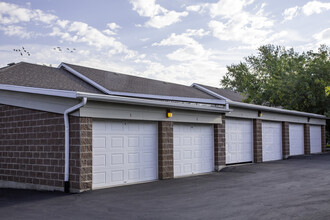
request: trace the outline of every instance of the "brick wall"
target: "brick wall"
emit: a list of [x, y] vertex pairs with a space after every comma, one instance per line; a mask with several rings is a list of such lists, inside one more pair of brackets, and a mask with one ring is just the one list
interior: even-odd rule
[[260, 119], [253, 119], [253, 138], [254, 162], [257, 163], [262, 162], [262, 120]]
[[306, 155], [310, 154], [310, 125], [308, 124], [304, 124], [304, 154]]
[[[64, 120], [62, 114], [58, 114], [28, 109], [4, 105], [0, 105], [0, 180], [7, 181], [12, 181], [27, 184], [32, 184], [50, 187], [61, 191], [63, 187], [64, 171]], [[83, 181], [83, 180], [90, 176], [91, 158], [91, 120], [82, 118], [70, 117], [70, 135], [71, 148], [70, 159], [70, 186], [78, 190], [82, 188], [85, 189], [90, 186]], [[85, 161], [79, 159], [87, 157]], [[84, 129], [79, 132], [80, 127]]]
[[289, 157], [290, 153], [289, 136], [289, 123], [287, 122], [282, 122], [282, 153], [283, 159], [287, 159]]
[[226, 158], [225, 139], [225, 116], [223, 113], [222, 118], [222, 124], [214, 124], [214, 152], [215, 170], [217, 171], [221, 170], [222, 167], [226, 165]]
[[323, 125], [321, 127], [321, 144], [322, 152], [326, 152], [326, 127], [327, 126]]
[[173, 122], [161, 121], [159, 122], [158, 123], [158, 161], [159, 179], [169, 179], [174, 177], [173, 145]]

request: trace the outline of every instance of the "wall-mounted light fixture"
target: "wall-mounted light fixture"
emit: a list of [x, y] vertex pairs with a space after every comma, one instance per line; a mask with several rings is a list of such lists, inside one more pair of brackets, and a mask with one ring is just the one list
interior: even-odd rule
[[167, 118], [171, 118], [173, 116], [173, 112], [172, 114], [171, 110], [168, 109], [166, 112], [166, 116]]
[[262, 117], [262, 112], [260, 111], [258, 111], [258, 117]]

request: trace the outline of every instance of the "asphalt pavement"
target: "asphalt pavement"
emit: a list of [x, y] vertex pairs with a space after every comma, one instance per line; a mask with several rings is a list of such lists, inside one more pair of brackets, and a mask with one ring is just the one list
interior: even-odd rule
[[220, 172], [197, 176], [158, 181], [148, 183], [91, 191], [78, 194], [67, 194], [60, 192], [43, 192], [30, 190], [0, 189], [0, 220], [15, 219], [48, 219], [80, 219], [175, 219], [254, 219], [330, 219], [330, 154], [319, 155], [303, 156], [291, 158], [287, 160], [227, 167]]

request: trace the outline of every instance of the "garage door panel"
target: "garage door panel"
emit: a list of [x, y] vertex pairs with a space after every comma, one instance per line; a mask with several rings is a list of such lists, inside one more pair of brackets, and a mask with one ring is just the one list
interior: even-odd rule
[[247, 162], [251, 162], [253, 159], [253, 146], [252, 137], [253, 135], [252, 120], [237, 119], [227, 118], [226, 121], [226, 162], [227, 164]]
[[183, 159], [192, 159], [192, 150], [186, 150], [184, 151], [183, 152]]
[[153, 180], [154, 178], [154, 173], [157, 172], [157, 171], [154, 166], [149, 166], [151, 167], [145, 167], [143, 170], [143, 175], [144, 179], [149, 180]]
[[110, 154], [110, 164], [113, 165], [123, 165], [124, 163], [124, 153], [112, 153], [114, 154]]
[[289, 139], [290, 151], [290, 155], [303, 155], [304, 153], [304, 128], [302, 124], [289, 124]]
[[110, 143], [110, 144], [106, 146], [109, 146], [111, 148], [124, 148], [124, 137], [120, 136], [115, 136], [110, 138], [109, 137]]
[[111, 171], [110, 172], [111, 176], [111, 180], [110, 181], [114, 183], [123, 183], [125, 178], [124, 177], [124, 171], [122, 170], [113, 170]]
[[157, 129], [157, 123], [126, 122], [110, 121], [101, 121], [95, 120], [93, 123], [93, 188], [98, 188], [118, 185], [157, 179], [158, 177], [158, 152]]
[[282, 158], [282, 127], [281, 123], [275, 122], [262, 122], [262, 149], [263, 161], [281, 160]]
[[[174, 136], [174, 177], [200, 173], [209, 172], [213, 171], [214, 162], [213, 137], [213, 126], [211, 125], [181, 124], [175, 124], [173, 128]], [[207, 165], [203, 165], [205, 160]]]
[[137, 181], [140, 179], [140, 169], [128, 169], [128, 181], [134, 181], [132, 182]]
[[311, 153], [318, 153], [322, 152], [321, 134], [321, 126], [311, 125], [310, 128], [310, 141]]

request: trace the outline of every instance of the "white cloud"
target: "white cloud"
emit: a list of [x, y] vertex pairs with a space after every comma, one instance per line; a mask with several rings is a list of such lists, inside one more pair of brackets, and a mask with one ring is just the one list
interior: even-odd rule
[[213, 52], [210, 50], [206, 50], [203, 45], [198, 42], [192, 38], [193, 36], [198, 37], [204, 36], [208, 33], [202, 29], [196, 30], [192, 29], [188, 29], [186, 32], [178, 35], [173, 33], [167, 38], [162, 40], [158, 43], [151, 44], [154, 46], [181, 46], [181, 47], [170, 53], [166, 55], [168, 59], [175, 61], [183, 62], [194, 61], [199, 61], [203, 60], [206, 61], [211, 58]]
[[50, 24], [51, 23], [57, 19], [57, 16], [47, 13], [45, 13], [42, 11], [38, 9], [33, 11], [33, 19], [37, 21], [40, 21], [46, 24]]
[[187, 29], [186, 31], [188, 36], [196, 36], [201, 37], [209, 35], [210, 33], [209, 31], [205, 31], [205, 30], [201, 28], [202, 29]]
[[208, 25], [212, 32], [213, 36], [221, 40], [232, 41], [236, 41], [244, 43], [244, 44], [257, 45], [261, 43], [266, 40], [269, 34], [272, 33], [271, 27], [274, 25], [274, 21], [269, 19], [265, 16], [261, 15], [254, 15], [248, 12], [242, 12], [231, 17], [228, 21], [224, 22], [215, 20], [211, 20]]
[[210, 16], [214, 18], [214, 17], [219, 16], [223, 16], [228, 17], [233, 16], [240, 13], [246, 5], [250, 4], [254, 1], [240, 0], [221, 0], [216, 3], [208, 5], [210, 12]]
[[316, 1], [311, 1], [306, 3], [306, 4], [301, 7], [297, 6], [285, 9], [285, 10], [283, 13], [284, 21], [291, 20], [295, 17], [301, 13], [302, 13], [307, 16], [309, 16], [313, 14], [319, 14], [325, 11], [330, 10], [330, 3], [325, 3], [321, 2], [314, 0]]
[[306, 15], [308, 16], [314, 14], [319, 14], [323, 12], [324, 11], [330, 10], [330, 3], [325, 3], [317, 1], [311, 1], [307, 3], [302, 7], [302, 12]]
[[32, 34], [32, 33], [27, 31], [24, 27], [14, 25], [11, 25], [7, 26], [0, 26], [0, 30], [4, 31], [4, 34], [8, 36], [17, 36], [21, 38], [30, 38]]
[[294, 7], [286, 9], [285, 10], [283, 13], [284, 18], [285, 22], [287, 20], [291, 20], [298, 15], [298, 13], [299, 7], [297, 6]]
[[117, 35], [117, 30], [121, 28], [119, 25], [113, 22], [112, 23], [108, 23], [107, 26], [109, 29], [106, 29], [102, 31], [104, 33], [110, 36], [115, 35]]
[[150, 18], [145, 24], [145, 26], [149, 27], [158, 28], [158, 29], [171, 25], [180, 21], [181, 21], [181, 17], [184, 17], [188, 15], [188, 12], [185, 11], [183, 12], [170, 11], [155, 3], [155, 0], [130, 0], [130, 1], [133, 6], [133, 10], [134, 10], [141, 16]]
[[140, 16], [149, 17], [153, 17], [162, 13], [166, 13], [167, 11], [166, 9], [155, 3], [155, 0], [132, 0], [130, 1], [133, 6], [133, 10], [135, 10]]
[[47, 24], [49, 24], [58, 18], [55, 16], [51, 14], [45, 13], [39, 9], [35, 10], [31, 10], [26, 8], [19, 7], [18, 5], [2, 2], [0, 2], [0, 24], [8, 25], [13, 24], [15, 24], [21, 22], [29, 22], [32, 20], [36, 22], [41, 22]]
[[109, 29], [114, 31], [122, 27], [119, 26], [119, 25], [113, 22], [112, 23], [108, 23], [107, 25], [109, 28]]
[[61, 20], [56, 16], [38, 9], [32, 9], [24, 8], [14, 4], [0, 2], [0, 30], [3, 31], [6, 36], [17, 36], [21, 38], [28, 38], [37, 36], [41, 36], [41, 34], [30, 32], [24, 27], [21, 25], [16, 25], [18, 22], [23, 24], [29, 22], [29, 25], [38, 25], [39, 23], [48, 24], [43, 27], [46, 31], [52, 30], [52, 32], [42, 35], [46, 36], [59, 37], [61, 42], [82, 43], [94, 47], [98, 50], [108, 51], [108, 54], [124, 54], [124, 58], [127, 59], [132, 58], [138, 55], [137, 51], [129, 50], [126, 46], [110, 35], [116, 35], [115, 31], [121, 27], [115, 23], [108, 23], [107, 26], [109, 29], [104, 30], [103, 33], [99, 30], [85, 23], [75, 21]]
[[146, 22], [146, 26], [157, 28], [159, 29], [181, 21], [181, 19], [180, 18], [188, 15], [188, 12], [184, 12], [168, 11], [168, 12], [162, 15], [158, 15], [150, 18], [150, 20]]
[[202, 7], [201, 5], [193, 5], [186, 7], [186, 10], [190, 11], [197, 12], [201, 11]]
[[317, 43], [318, 45], [323, 44], [330, 45], [330, 28], [328, 28], [318, 33], [313, 35], [313, 39], [314, 37], [317, 41]]
[[240, 13], [243, 9], [246, 6], [251, 4], [255, 1], [253, 0], [220, 0], [216, 3], [206, 3], [195, 5], [188, 6], [186, 9], [189, 11], [204, 13], [205, 11], [209, 11], [210, 17], [214, 18], [218, 16], [223, 16], [227, 18]]
[[[214, 19], [208, 22], [208, 26], [211, 31], [213, 36], [221, 40], [230, 41], [236, 41], [241, 42], [245, 44], [255, 45], [262, 41], [264, 41], [272, 31], [271, 29], [274, 25], [274, 21], [264, 14], [264, 9], [266, 5], [265, 3], [255, 7], [252, 11], [247, 11], [245, 8], [250, 5], [255, 1], [253, 0], [220, 0], [215, 3], [205, 3], [197, 5], [188, 6], [186, 9], [192, 11], [203, 13], [208, 12], [210, 17]], [[254, 13], [252, 12], [258, 10]]]
[[60, 26], [62, 28], [66, 28], [66, 27], [69, 23], [69, 21], [67, 20], [57, 20], [57, 22], [56, 22], [58, 26]]
[[88, 25], [88, 24], [81, 22], [71, 22], [65, 30], [61, 30], [60, 28], [56, 27], [53, 28], [53, 32], [49, 35], [61, 37], [62, 40], [72, 42], [85, 43], [88, 45], [96, 47], [99, 50], [109, 50], [108, 55], [120, 54], [121, 53], [125, 54], [126, 58], [131, 58], [137, 55], [137, 51], [130, 50], [124, 45], [113, 37], [107, 36], [95, 28]]

